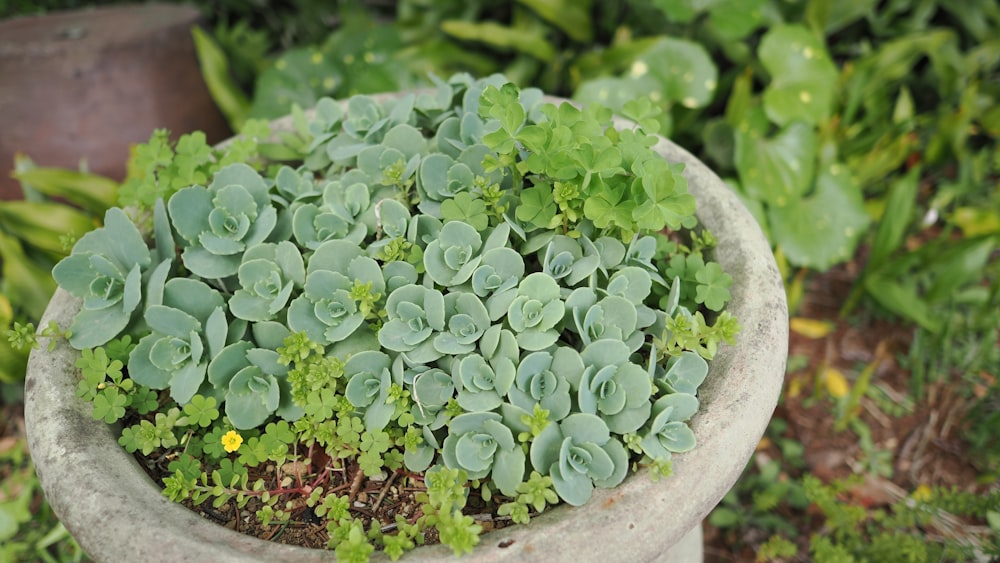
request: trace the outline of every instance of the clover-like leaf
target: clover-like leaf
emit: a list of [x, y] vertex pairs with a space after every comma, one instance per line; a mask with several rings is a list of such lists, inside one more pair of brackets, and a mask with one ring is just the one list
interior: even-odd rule
[[475, 198], [470, 194], [466, 192], [461, 193], [456, 194], [454, 198], [442, 202], [440, 211], [443, 219], [447, 221], [459, 221], [467, 224], [473, 227], [478, 231], [483, 231], [490, 225], [485, 202], [479, 198]]
[[592, 495], [594, 487], [611, 488], [622, 482], [628, 470], [628, 455], [622, 443], [611, 436], [609, 429], [601, 418], [593, 414], [575, 413], [556, 424], [549, 424], [533, 441], [530, 448], [531, 465], [541, 474], [551, 476], [555, 490], [561, 499], [571, 505], [578, 506], [585, 504]]
[[641, 178], [642, 191], [634, 190], [633, 195], [639, 203], [633, 211], [633, 217], [638, 227], [650, 231], [659, 231], [666, 227], [675, 230], [685, 227], [692, 227], [695, 208], [695, 201], [693, 196], [687, 192], [687, 182], [682, 174], [684, 163], [670, 164], [660, 158], [649, 158], [634, 165], [634, 170]]
[[520, 197], [520, 202], [515, 212], [515, 216], [518, 220], [535, 228], [547, 228], [558, 211], [553, 198], [551, 185], [544, 183], [539, 183], [534, 186], [523, 190]]
[[717, 262], [709, 262], [704, 269], [697, 271], [696, 278], [698, 284], [696, 291], [695, 301], [704, 305], [714, 311], [721, 311], [731, 297], [729, 289], [732, 283], [732, 277], [725, 273]]
[[590, 219], [598, 228], [605, 229], [612, 226], [618, 227], [628, 232], [634, 228], [633, 214], [636, 209], [636, 203], [625, 185], [607, 185], [586, 199], [583, 210], [586, 218]]

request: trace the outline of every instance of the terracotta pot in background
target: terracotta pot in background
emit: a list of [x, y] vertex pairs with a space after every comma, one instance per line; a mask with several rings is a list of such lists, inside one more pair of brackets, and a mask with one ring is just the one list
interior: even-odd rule
[[144, 4], [131, 6], [63, 12], [0, 21], [0, 199], [19, 198], [21, 193], [18, 183], [10, 177], [15, 152], [24, 152], [39, 165], [76, 168], [81, 158], [87, 160], [90, 171], [118, 179], [123, 178], [130, 144], [147, 141], [155, 128], [167, 128], [176, 136], [196, 129], [205, 131], [211, 144], [227, 137], [230, 129], [211, 98], [201, 76], [190, 31], [202, 15], [191, 6]]

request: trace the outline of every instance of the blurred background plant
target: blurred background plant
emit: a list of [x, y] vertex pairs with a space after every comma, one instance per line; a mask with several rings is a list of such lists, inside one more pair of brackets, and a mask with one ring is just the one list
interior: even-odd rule
[[[206, 31], [194, 32], [206, 84], [235, 131], [249, 117], [274, 118], [313, 105], [318, 98], [426, 86], [429, 75], [504, 73], [519, 83], [582, 102], [599, 101], [617, 109], [634, 96], [648, 94], [663, 108], [662, 131], [712, 166], [737, 192], [768, 234], [785, 281], [793, 318], [788, 387], [777, 417], [743, 480], [710, 519], [707, 533], [711, 558], [801, 560], [845, 553], [856, 558], [873, 557], [871, 538], [916, 530], [884, 515], [925, 487], [958, 487], [993, 505], [977, 512], [951, 506], [967, 535], [989, 552], [987, 513], [998, 511], [995, 482], [1000, 478], [1000, 341], [1000, 146], [1000, 5], [992, 0], [617, 0], [531, 0], [197, 1], [206, 15]], [[30, 196], [13, 209], [0, 208], [0, 251], [4, 261], [0, 329], [16, 318], [35, 318], [49, 291], [48, 267], [64, 248], [38, 222], [29, 205], [59, 205]], [[104, 2], [0, 0], [0, 17]], [[0, 378], [15, 382], [23, 375], [23, 360], [0, 345]], [[818, 501], [831, 496], [864, 511], [864, 519], [848, 521]], [[98, 216], [99, 206], [76, 201], [86, 211], [60, 211], [80, 226]], [[810, 541], [811, 534], [832, 528], [846, 531], [829, 545]], [[45, 185], [25, 158], [23, 183]], [[953, 514], [935, 515], [926, 526], [947, 528]], [[791, 529], [800, 531], [781, 541], [768, 538]], [[846, 480], [851, 473], [863, 476], [862, 484]]]

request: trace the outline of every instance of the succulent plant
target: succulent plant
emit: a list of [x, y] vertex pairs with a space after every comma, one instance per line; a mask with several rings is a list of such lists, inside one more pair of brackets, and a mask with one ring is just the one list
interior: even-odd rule
[[410, 391], [414, 406], [411, 410], [417, 424], [429, 425], [435, 430], [446, 421], [444, 409], [455, 396], [456, 388], [452, 375], [442, 369], [435, 367], [421, 366], [409, 369], [404, 378]]
[[267, 186], [262, 177], [248, 165], [236, 162], [217, 172], [208, 188], [196, 185], [181, 189], [172, 196], [167, 204], [173, 226], [182, 241], [183, 252], [182, 259], [186, 268], [194, 274], [207, 279], [225, 278], [237, 273], [243, 254], [248, 248], [265, 241], [277, 222], [277, 211], [271, 204]]
[[357, 244], [344, 240], [333, 240], [320, 245], [310, 257], [303, 292], [289, 304], [287, 324], [293, 332], [305, 332], [313, 341], [327, 345], [342, 341], [354, 334], [364, 321], [364, 315], [351, 293], [356, 283], [370, 284], [371, 290], [378, 292], [384, 291], [384, 282], [381, 270], [374, 260], [365, 256]]
[[688, 394], [693, 396], [708, 374], [708, 362], [697, 353], [686, 351], [668, 360], [664, 374], [655, 380], [666, 392]]
[[444, 332], [446, 328], [444, 295], [438, 290], [412, 284], [397, 289], [390, 294], [386, 303], [387, 321], [378, 333], [380, 345], [395, 352], [405, 353], [412, 363], [427, 363], [439, 358], [444, 354], [435, 348], [433, 337]]
[[234, 316], [245, 320], [261, 322], [271, 320], [285, 310], [294, 289], [303, 287], [305, 280], [305, 268], [302, 256], [297, 246], [288, 241], [277, 243], [265, 243], [252, 247], [245, 252], [237, 274], [241, 287], [235, 291], [229, 303], [230, 309]]
[[491, 321], [496, 321], [506, 314], [511, 304], [517, 295], [517, 287], [524, 274], [525, 268], [524, 261], [520, 254], [511, 248], [504, 246], [485, 251], [479, 264], [472, 274], [471, 281], [473, 292], [485, 301]]
[[[189, 420], [199, 415], [218, 437], [231, 430], [249, 431], [245, 443], [231, 435], [223, 446], [245, 464], [267, 458], [280, 463], [323, 447], [332, 459], [355, 455], [358, 467], [370, 477], [385, 467], [464, 475], [513, 498], [522, 494], [524, 481], [551, 482], [558, 497], [574, 506], [586, 503], [595, 487], [616, 487], [633, 462], [663, 470], [671, 455], [694, 447], [694, 436], [686, 422], [697, 410], [696, 390], [708, 374], [706, 358], [739, 326], [724, 311], [710, 328], [702, 311], [718, 311], [729, 298], [725, 276], [711, 260], [685, 258], [682, 231], [667, 239], [656, 232], [694, 227], [693, 204], [679, 165], [669, 164], [649, 148], [657, 140], [640, 127], [615, 130], [608, 109], [546, 104], [537, 90], [520, 90], [499, 76], [478, 80], [459, 74], [428, 92], [383, 102], [367, 96], [318, 102], [311, 121], [296, 124], [301, 162], [267, 167], [258, 159], [223, 164], [200, 185], [184, 186], [154, 208], [153, 247], [121, 209], [108, 211], [104, 227], [85, 236], [54, 272], [57, 281], [84, 302], [69, 342], [80, 349], [101, 345], [124, 333], [139, 340], [129, 356], [128, 373], [136, 384], [168, 393]], [[212, 423], [212, 402], [226, 414]]]
[[208, 380], [224, 402], [226, 415], [234, 427], [242, 430], [251, 429], [261, 425], [276, 413], [288, 420], [296, 420], [302, 413], [302, 409], [291, 401], [290, 388], [287, 380], [288, 366], [280, 364], [278, 352], [254, 347], [248, 341], [240, 341], [229, 345], [217, 354], [208, 366]]
[[553, 278], [568, 287], [575, 286], [589, 277], [597, 270], [601, 262], [597, 247], [585, 236], [574, 239], [564, 235], [555, 235], [545, 246], [541, 257], [542, 271], [549, 274]]
[[617, 485], [624, 479], [629, 467], [628, 454], [620, 441], [612, 436], [605, 422], [594, 414], [577, 413], [568, 416], [561, 422], [547, 426], [534, 440], [530, 449], [531, 464], [540, 472], [552, 478], [555, 489], [560, 498], [571, 505], [579, 506], [585, 504], [591, 497], [594, 487], [611, 488]]
[[129, 355], [128, 367], [130, 375], [135, 382], [153, 389], [170, 389], [171, 395], [178, 403], [186, 403], [198, 392], [204, 382], [209, 362], [224, 350], [226, 344], [241, 338], [247, 324], [236, 322], [230, 324], [225, 314], [225, 302], [221, 294], [201, 281], [185, 278], [173, 278], [164, 285], [161, 304], [151, 304], [146, 309], [145, 320], [152, 332], [141, 339]]
[[694, 415], [698, 407], [698, 401], [695, 396], [684, 393], [673, 393], [660, 397], [652, 406], [652, 416], [648, 431], [642, 434], [641, 446], [644, 452], [652, 458], [670, 459], [671, 453], [679, 453], [691, 450], [695, 445], [695, 437], [689, 426], [684, 422]]
[[472, 412], [457, 416], [449, 423], [448, 434], [443, 443], [442, 456], [445, 465], [450, 468], [465, 470], [470, 479], [482, 479], [489, 475], [502, 493], [509, 496], [516, 496], [516, 486], [522, 482], [525, 471], [526, 455], [514, 438], [510, 428], [504, 425], [500, 414], [489, 412]]
[[630, 352], [624, 341], [612, 339], [602, 339], [589, 344], [580, 354], [585, 367], [579, 379], [574, 380], [580, 412], [600, 415], [613, 433], [624, 434], [637, 430], [650, 416], [650, 397], [652, 393], [652, 386], [648, 372], [643, 368], [629, 361]]
[[428, 245], [424, 252], [424, 264], [429, 277], [438, 284], [444, 286], [452, 286], [459, 285], [467, 281], [481, 261], [479, 254], [482, 244], [482, 240], [477, 230], [469, 225], [460, 221], [450, 221], [443, 226], [436, 239]]
[[492, 325], [487, 309], [475, 294], [466, 292], [451, 292], [445, 298], [445, 311], [447, 330], [436, 335], [433, 344], [437, 351], [447, 355], [460, 355], [470, 353], [474, 350], [479, 339]]
[[470, 354], [455, 360], [452, 370], [455, 387], [458, 391], [457, 398], [458, 404], [467, 411], [474, 412], [491, 411], [500, 406], [514, 382], [515, 376], [515, 368], [513, 363], [505, 358], [495, 363], [487, 362], [480, 354]]
[[366, 428], [370, 430], [382, 430], [388, 423], [395, 408], [386, 402], [392, 381], [391, 372], [392, 358], [382, 352], [372, 350], [359, 352], [349, 358], [344, 367], [344, 374], [348, 381], [345, 395], [352, 405], [362, 413]]
[[511, 404], [530, 413], [536, 404], [549, 411], [549, 420], [559, 420], [568, 415], [572, 407], [570, 380], [578, 377], [585, 367], [578, 352], [570, 347], [560, 346], [552, 352], [544, 351], [533, 352], [523, 356], [516, 370], [514, 385], [507, 394]]
[[508, 308], [507, 320], [517, 339], [519, 346], [523, 349], [531, 351], [543, 350], [554, 344], [559, 337], [559, 332], [554, 329], [565, 313], [565, 308], [561, 298], [559, 286], [553, 278], [541, 272], [535, 272], [528, 275], [519, 283], [515, 297]]
[[128, 327], [137, 311], [141, 311], [145, 290], [144, 285], [152, 275], [162, 285], [170, 266], [170, 257], [165, 257], [154, 266], [154, 258], [138, 229], [121, 209], [111, 208], [106, 213], [103, 227], [85, 234], [74, 247], [72, 254], [57, 264], [52, 274], [58, 284], [75, 296], [83, 300], [81, 310], [74, 319], [71, 329], [70, 344], [80, 349], [102, 345], [117, 336]]

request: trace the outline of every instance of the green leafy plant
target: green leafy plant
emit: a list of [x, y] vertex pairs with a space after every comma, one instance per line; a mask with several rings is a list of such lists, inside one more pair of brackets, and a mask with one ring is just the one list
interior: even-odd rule
[[869, 515], [862, 506], [842, 503], [840, 496], [846, 486], [842, 481], [825, 486], [815, 477], [807, 475], [802, 479], [806, 495], [822, 512], [833, 532], [828, 535], [814, 535], [810, 540], [810, 554], [818, 561], [832, 561], [845, 558], [874, 559], [893, 561], [962, 560], [976, 557], [976, 553], [984, 548], [993, 549], [989, 542], [980, 537], [956, 538], [942, 537], [929, 542], [925, 529], [941, 524], [940, 516], [944, 513], [985, 518], [990, 508], [998, 503], [997, 494], [978, 495], [945, 489], [934, 490], [920, 500], [903, 499], [894, 503], [885, 510], [878, 510]]
[[[50, 273], [53, 265], [68, 254], [73, 242], [96, 225], [100, 217], [115, 201], [118, 182], [82, 171], [37, 166], [27, 155], [15, 156], [13, 176], [20, 182], [24, 199], [0, 202], [0, 311], [0, 333], [14, 332], [26, 335], [29, 331], [19, 331], [18, 327], [34, 323], [41, 315], [56, 286]], [[28, 348], [20, 345], [20, 337], [0, 338], [0, 383], [11, 383], [23, 380]]]
[[[694, 203], [678, 165], [668, 164], [650, 148], [656, 138], [639, 124], [618, 129], [605, 108], [542, 103], [539, 90], [520, 90], [499, 76], [478, 80], [458, 74], [429, 92], [382, 102], [367, 96], [318, 103], [315, 120], [296, 127], [309, 140], [297, 166], [263, 161], [246, 144], [218, 152], [199, 150], [195, 173], [186, 162], [192, 140], [165, 146], [158, 132], [137, 154], [161, 154], [150, 170], [157, 186], [138, 186], [131, 199], [142, 205], [151, 189], [164, 198], [151, 201], [153, 243], [143, 240], [138, 222], [116, 207], [55, 269], [57, 280], [84, 301], [68, 342], [82, 351], [80, 395], [93, 403], [93, 417], [124, 424], [119, 443], [129, 451], [171, 452], [164, 493], [175, 500], [243, 507], [252, 501], [265, 526], [285, 521], [298, 502], [323, 512], [337, 558], [364, 561], [377, 546], [397, 557], [420, 542], [430, 526], [459, 555], [475, 546], [481, 526], [461, 511], [471, 490], [512, 500], [502, 510], [518, 523], [555, 502], [584, 505], [595, 488], [621, 484], [634, 461], [669, 476], [671, 454], [696, 446], [686, 422], [699, 407], [695, 395], [718, 344], [734, 337], [738, 326], [723, 310], [731, 281], [709, 258], [710, 233], [692, 235]], [[354, 492], [364, 479], [403, 472], [423, 473], [428, 493], [421, 518], [396, 521], [396, 535], [354, 514], [332, 490], [334, 471], [351, 476]], [[676, 255], [686, 265], [694, 247], [698, 253], [692, 281], [666, 271]], [[555, 207], [534, 208], [552, 190], [560, 194]], [[659, 245], [655, 233], [670, 228], [670, 244]], [[83, 327], [95, 319], [103, 321], [99, 331]]]
[[87, 560], [86, 555], [61, 524], [42, 494], [41, 487], [28, 454], [27, 443], [22, 439], [8, 441], [0, 451], [0, 558], [6, 561], [36, 560], [50, 562], [77, 562]]

